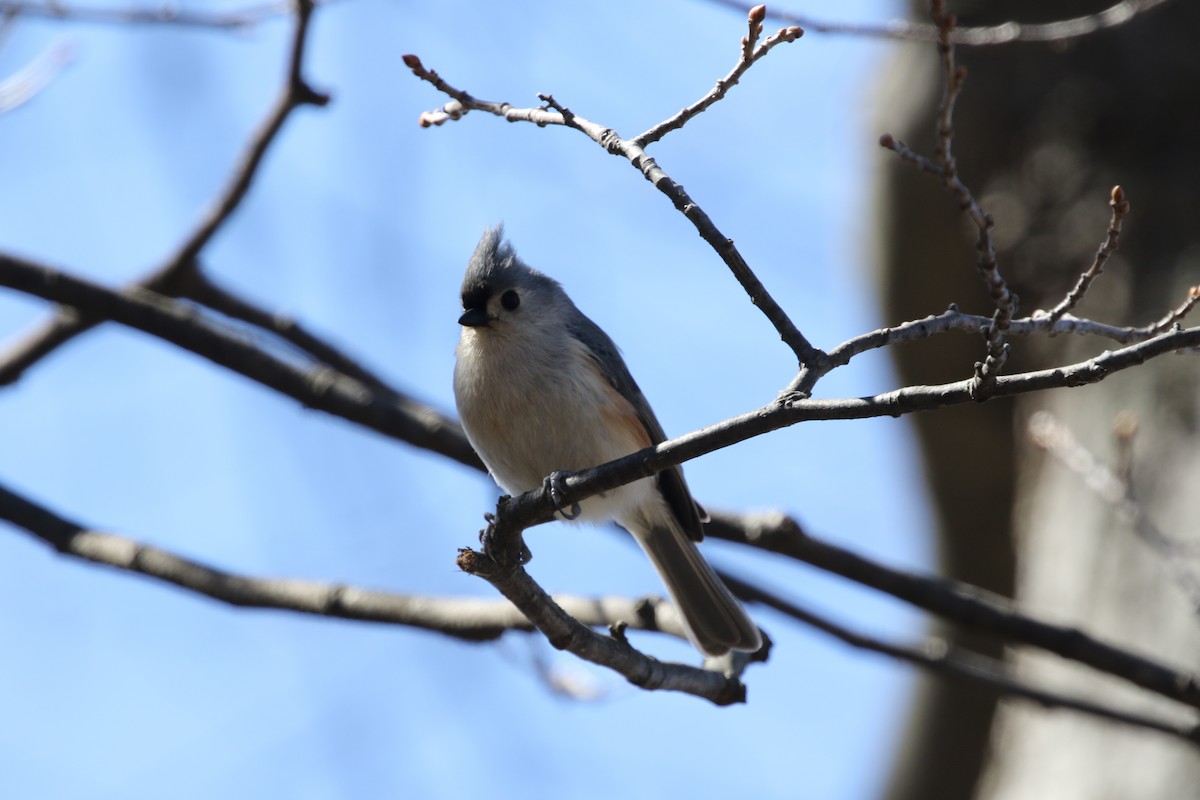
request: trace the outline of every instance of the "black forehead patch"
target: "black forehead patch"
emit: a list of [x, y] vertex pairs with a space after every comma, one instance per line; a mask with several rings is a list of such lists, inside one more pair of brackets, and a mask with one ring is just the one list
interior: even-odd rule
[[485, 309], [489, 299], [510, 290], [524, 291], [535, 290], [558, 294], [563, 292], [557, 282], [520, 261], [510, 243], [503, 238], [503, 227], [498, 225], [486, 230], [469, 261], [461, 288], [461, 295], [464, 309]]
[[489, 299], [492, 295], [492, 291], [489, 284], [485, 282], [475, 282], [469, 285], [464, 285], [462, 293], [462, 303], [464, 310], [474, 309], [481, 310], [485, 310]]
[[497, 289], [497, 281], [511, 265], [514, 255], [511, 246], [503, 240], [503, 227], [499, 225], [486, 230], [470, 259], [461, 288], [461, 295], [464, 309], [484, 308], [488, 300]]

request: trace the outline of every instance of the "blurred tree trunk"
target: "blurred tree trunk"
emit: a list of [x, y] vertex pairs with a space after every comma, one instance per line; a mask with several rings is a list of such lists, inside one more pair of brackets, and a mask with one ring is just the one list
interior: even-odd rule
[[[1077, 314], [1122, 324], [1147, 324], [1184, 300], [1188, 284], [1200, 284], [1200, 47], [1200, 4], [1178, 1], [1147, 13], [1124, 26], [1063, 45], [1025, 44], [958, 50], [958, 62], [970, 71], [955, 117], [955, 151], [963, 179], [995, 219], [1000, 268], [1020, 297], [1022, 315], [1058, 302], [1090, 262], [1107, 229], [1109, 189], [1120, 183], [1134, 206], [1118, 251], [1079, 308]], [[1052, 410], [1101, 459], [1114, 464], [1113, 418], [1121, 410], [1133, 411], [1141, 425], [1134, 446], [1133, 483], [1157, 526], [1179, 539], [1200, 540], [1194, 495], [1200, 488], [1199, 381], [1194, 357], [1160, 360], [1100, 385], [914, 417], [940, 528], [939, 551], [943, 573], [1012, 597], [1028, 610], [1184, 667], [1200, 662], [1200, 620], [1157, 557], [1072, 473], [1030, 446], [1023, 429], [1038, 409]], [[1200, 794], [1200, 754], [1151, 734], [1022, 705], [996, 705], [994, 695], [975, 689], [927, 680], [918, 693], [890, 787], [890, 798], [1183, 798]], [[884, 221], [878, 247], [885, 318], [889, 324], [938, 312], [952, 302], [976, 313], [991, 313], [975, 264], [974, 232], [937, 180], [883, 152], [878, 216]], [[940, 97], [939, 64], [933, 46], [906, 45], [882, 86], [880, 126], [923, 152], [933, 153], [935, 111]], [[962, 379], [984, 352], [981, 338], [943, 338], [939, 341], [892, 350], [903, 385]], [[1026, 677], [1069, 691], [1154, 711], [1152, 700], [1052, 658], [1028, 658], [1018, 651], [1009, 656]], [[1105, 0], [1047, 2], [950, 2], [962, 25], [1049, 21], [1096, 12], [1111, 4]], [[1095, 340], [1061, 338], [1042, 342], [1016, 340], [1009, 372], [1087, 357], [1111, 346]], [[998, 655], [998, 648], [943, 631], [958, 640]], [[913, 18], [927, 17], [928, 5], [919, 3]]]

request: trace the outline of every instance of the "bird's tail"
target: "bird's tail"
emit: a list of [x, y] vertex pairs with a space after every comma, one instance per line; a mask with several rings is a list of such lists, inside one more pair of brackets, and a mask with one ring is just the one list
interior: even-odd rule
[[742, 606], [720, 579], [701, 554], [696, 544], [673, 522], [645, 526], [630, 526], [630, 531], [646, 553], [661, 577], [673, 602], [679, 610], [692, 643], [703, 653], [715, 656], [722, 655], [732, 650], [751, 652], [758, 650], [762, 643], [759, 631]]

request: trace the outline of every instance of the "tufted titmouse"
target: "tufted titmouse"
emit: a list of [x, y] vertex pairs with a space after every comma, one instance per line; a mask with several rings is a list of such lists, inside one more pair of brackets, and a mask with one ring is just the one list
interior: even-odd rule
[[[664, 441], [666, 435], [611, 339], [578, 309], [556, 281], [522, 263], [498, 226], [486, 231], [469, 262], [462, 286], [462, 328], [454, 375], [456, 403], [467, 437], [499, 485], [513, 495], [538, 488], [556, 471], [573, 471], [596, 466]], [[579, 519], [598, 522], [611, 519], [630, 532], [649, 556], [681, 614], [691, 641], [703, 654], [720, 655], [732, 650], [755, 651], [762, 645], [758, 629], [698, 551], [704, 513], [692, 499], [679, 466], [587, 499], [579, 507]]]

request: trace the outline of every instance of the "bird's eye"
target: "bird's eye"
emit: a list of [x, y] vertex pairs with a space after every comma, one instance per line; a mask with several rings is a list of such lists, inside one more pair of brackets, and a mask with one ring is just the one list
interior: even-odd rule
[[511, 311], [515, 310], [520, 304], [520, 297], [516, 291], [512, 290], [507, 290], [501, 297], [501, 303], [504, 309]]

